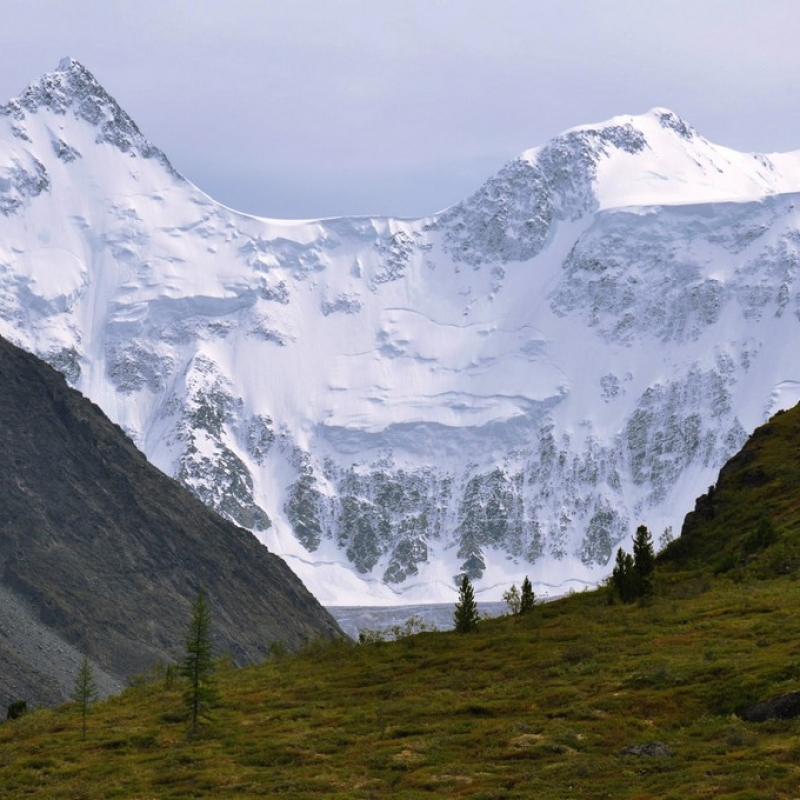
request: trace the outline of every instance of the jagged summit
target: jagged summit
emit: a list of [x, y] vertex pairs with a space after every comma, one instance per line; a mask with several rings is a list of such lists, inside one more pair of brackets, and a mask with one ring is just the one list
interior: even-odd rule
[[[166, 156], [143, 135], [136, 124], [117, 102], [101, 85], [87, 68], [74, 58], [66, 57], [59, 62], [58, 67], [27, 87], [19, 97], [0, 107], [0, 116], [8, 116], [14, 120], [13, 134], [24, 141], [32, 141], [26, 123], [28, 115], [36, 115], [46, 111], [58, 116], [65, 116], [71, 111], [75, 118], [85, 120], [96, 129], [96, 141], [108, 143], [125, 153], [148, 159], [156, 159], [173, 174], [177, 175]], [[59, 141], [62, 152], [76, 153], [80, 150], [64, 139], [63, 132], [59, 132]]]
[[88, 79], [94, 80], [93, 77], [86, 67], [85, 67], [76, 59], [70, 56], [65, 56], [60, 61], [55, 71], [56, 72], [70, 72], [75, 71], [83, 73], [88, 77]]

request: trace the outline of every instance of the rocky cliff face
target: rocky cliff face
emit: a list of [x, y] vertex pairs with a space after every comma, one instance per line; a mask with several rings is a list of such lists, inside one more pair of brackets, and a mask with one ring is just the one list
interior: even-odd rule
[[793, 347], [800, 323], [800, 214], [800, 154], [744, 155], [713, 144], [665, 108], [572, 130], [516, 158], [464, 201], [438, 215], [417, 221], [365, 218], [296, 222], [257, 219], [223, 208], [182, 178], [80, 64], [67, 61], [0, 110], [0, 332], [54, 365], [117, 421], [149, 459], [223, 514], [256, 532], [327, 603], [451, 600], [455, 575], [467, 570], [488, 599], [528, 573], [542, 591], [594, 582], [608, 571], [608, 558], [642, 521], [657, 533], [678, 528], [685, 510], [757, 423], [800, 396], [800, 370]]
[[169, 661], [181, 656], [192, 603], [200, 587], [205, 585], [211, 609], [213, 642], [219, 653], [229, 653], [238, 665], [265, 659], [271, 643], [278, 642], [291, 649], [316, 638], [342, 635], [335, 623], [280, 558], [272, 554], [248, 532], [224, 520], [151, 465], [123, 433], [99, 409], [66, 384], [62, 374], [0, 338], [0, 558], [0, 708], [15, 699], [49, 703], [69, 697], [79, 659], [86, 653], [93, 660], [104, 691], [112, 691], [120, 682], [160, 660]]

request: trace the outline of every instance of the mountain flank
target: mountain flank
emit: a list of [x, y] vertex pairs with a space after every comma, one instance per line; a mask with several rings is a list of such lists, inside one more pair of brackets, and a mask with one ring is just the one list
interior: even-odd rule
[[471, 633], [428, 631], [389, 642], [365, 639], [359, 646], [336, 639], [247, 668], [219, 670], [220, 710], [199, 736], [187, 736], [181, 685], [155, 673], [93, 708], [85, 737], [76, 704], [25, 715], [0, 726], [0, 797], [29, 795], [33, 784], [41, 795], [99, 800], [119, 793], [139, 797], [390, 797], [495, 796], [560, 800], [569, 786], [570, 796], [686, 798], [795, 797], [800, 779], [798, 732], [800, 589], [795, 544], [799, 511], [800, 406], [779, 414], [756, 430], [687, 517], [682, 534], [660, 557], [652, 595], [640, 603], [610, 602], [606, 588], [570, 594], [521, 614], [481, 620]]
[[229, 653], [234, 664], [243, 665], [265, 659], [273, 642], [292, 650], [313, 639], [342, 637], [339, 627], [279, 557], [270, 553], [253, 535], [218, 516], [176, 482], [153, 467], [127, 437], [94, 404], [69, 387], [61, 374], [31, 355], [0, 338], [0, 654], [0, 705], [18, 699], [42, 703], [55, 702], [68, 694], [79, 654], [91, 657], [104, 691], [161, 660], [173, 660], [181, 654], [192, 601], [204, 585], [212, 613], [212, 637], [218, 653]]
[[670, 544], [658, 559], [664, 564], [682, 568], [705, 568], [718, 574], [749, 575], [768, 577], [796, 574], [800, 564], [800, 543], [796, 540], [800, 526], [800, 409], [799, 405], [785, 411], [779, 411], [766, 423], [756, 429], [739, 452], [721, 468], [717, 482], [697, 499], [694, 510], [687, 514], [679, 538]]

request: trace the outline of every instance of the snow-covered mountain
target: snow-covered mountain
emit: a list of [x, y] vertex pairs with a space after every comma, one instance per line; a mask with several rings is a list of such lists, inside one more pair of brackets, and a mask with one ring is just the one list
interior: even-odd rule
[[655, 532], [678, 529], [685, 513], [756, 424], [800, 399], [800, 154], [745, 155], [711, 143], [665, 108], [575, 128], [513, 160], [462, 203], [425, 219], [351, 218], [291, 222], [253, 218], [220, 205], [184, 179], [80, 63], [68, 59], [0, 110], [0, 334], [45, 358], [123, 427], [151, 461], [279, 552], [325, 604], [451, 601], [455, 574], [467, 569], [487, 600], [528, 573], [540, 592], [582, 586], [606, 575], [614, 549], [642, 522]]

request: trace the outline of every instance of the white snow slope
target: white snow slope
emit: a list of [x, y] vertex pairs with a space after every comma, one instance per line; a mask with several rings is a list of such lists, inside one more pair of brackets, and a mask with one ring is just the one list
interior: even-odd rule
[[219, 205], [179, 175], [79, 63], [67, 60], [0, 110], [0, 333], [62, 369], [69, 381], [102, 407], [156, 464], [281, 554], [324, 604], [402, 604], [453, 600], [456, 574], [467, 569], [483, 599], [493, 599], [528, 574], [541, 594], [594, 583], [610, 571], [609, 561], [639, 523], [648, 524], [656, 539], [666, 528], [678, 533], [684, 515], [755, 426], [800, 398], [800, 152], [769, 156], [742, 154], [710, 143], [664, 108], [572, 130], [512, 161], [467, 200], [428, 219], [346, 218], [310, 222], [257, 219]]

